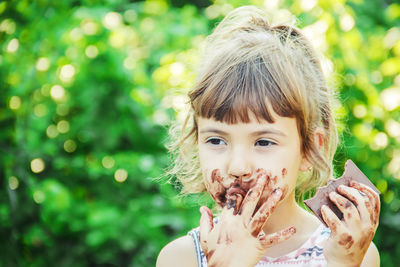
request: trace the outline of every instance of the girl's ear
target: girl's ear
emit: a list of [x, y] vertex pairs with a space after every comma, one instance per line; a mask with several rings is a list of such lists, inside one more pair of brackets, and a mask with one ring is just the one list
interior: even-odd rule
[[[325, 134], [323, 130], [320, 127], [316, 129], [314, 133], [314, 143], [317, 147], [318, 151], [319, 150], [323, 149], [324, 144], [324, 140]], [[300, 171], [304, 172], [309, 171], [311, 170], [313, 165], [312, 164], [305, 156], [303, 156], [300, 166]]]
[[323, 148], [324, 144], [325, 134], [322, 128], [318, 127], [315, 132], [314, 135], [314, 142], [317, 146], [320, 151]]

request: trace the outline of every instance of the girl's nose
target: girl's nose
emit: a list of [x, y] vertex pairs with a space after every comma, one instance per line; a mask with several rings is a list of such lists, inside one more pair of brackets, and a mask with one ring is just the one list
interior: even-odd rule
[[250, 161], [246, 157], [245, 153], [238, 152], [236, 153], [232, 153], [230, 160], [228, 163], [228, 173], [231, 178], [234, 179], [240, 178], [241, 179], [246, 179], [250, 178], [251, 174], [251, 165]]

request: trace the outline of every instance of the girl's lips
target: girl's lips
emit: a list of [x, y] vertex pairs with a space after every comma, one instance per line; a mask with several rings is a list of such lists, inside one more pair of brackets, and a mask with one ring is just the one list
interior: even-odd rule
[[243, 199], [246, 195], [246, 191], [239, 187], [232, 187], [227, 190], [227, 195], [230, 196], [239, 194], [242, 195]]
[[233, 208], [234, 210], [233, 214], [235, 215], [241, 213], [241, 205], [244, 198], [246, 194], [246, 191], [239, 187], [231, 187], [227, 190], [226, 195], [226, 204], [225, 204], [228, 208], [229, 209]]

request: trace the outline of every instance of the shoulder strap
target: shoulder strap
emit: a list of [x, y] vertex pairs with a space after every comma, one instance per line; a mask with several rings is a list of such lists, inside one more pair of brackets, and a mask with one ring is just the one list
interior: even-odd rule
[[205, 267], [202, 262], [202, 257], [204, 257], [203, 251], [201, 249], [199, 237], [199, 228], [196, 228], [192, 230], [187, 234], [191, 236], [194, 242], [197, 258], [198, 267]]

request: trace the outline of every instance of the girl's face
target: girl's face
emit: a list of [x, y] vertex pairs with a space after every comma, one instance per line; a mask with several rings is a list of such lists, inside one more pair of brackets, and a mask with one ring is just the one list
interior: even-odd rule
[[249, 123], [228, 124], [219, 122], [213, 119], [198, 118], [198, 142], [200, 162], [204, 180], [207, 190], [219, 205], [238, 206], [249, 189], [261, 175], [267, 175], [267, 184], [259, 205], [265, 201], [272, 190], [279, 187], [283, 192], [283, 198], [293, 192], [299, 170], [303, 171], [307, 170], [309, 164], [302, 155], [300, 148], [300, 139], [295, 118], [280, 117], [273, 112], [275, 123], [269, 123], [263, 120], [260, 124], [253, 115]]

